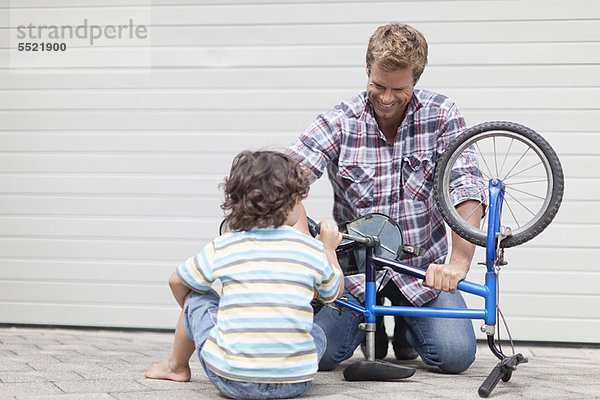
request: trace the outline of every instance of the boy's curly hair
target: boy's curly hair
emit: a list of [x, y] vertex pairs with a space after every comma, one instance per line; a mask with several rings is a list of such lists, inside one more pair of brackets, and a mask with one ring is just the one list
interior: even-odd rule
[[243, 151], [234, 158], [229, 175], [221, 185], [225, 193], [225, 199], [221, 207], [226, 213], [226, 224], [232, 231], [246, 231], [254, 228], [277, 227], [284, 224], [297, 196], [301, 200], [307, 197], [310, 183], [310, 176], [298, 161], [289, 156], [279, 152], [271, 151]]

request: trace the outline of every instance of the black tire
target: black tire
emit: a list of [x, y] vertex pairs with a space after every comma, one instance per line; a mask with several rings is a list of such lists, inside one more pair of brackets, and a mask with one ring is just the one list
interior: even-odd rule
[[[519, 182], [512, 185], [535, 184], [542, 185], [540, 195], [536, 197], [526, 192], [521, 192], [537, 198], [532, 201], [541, 202], [538, 212], [533, 212], [525, 206], [522, 207], [534, 216], [524, 217], [527, 222], [522, 226], [510, 207], [503, 206], [503, 211], [509, 210], [516, 221], [517, 227], [511, 226], [512, 234], [500, 242], [500, 247], [512, 247], [526, 242], [537, 236], [548, 226], [555, 216], [561, 203], [564, 189], [564, 176], [558, 156], [543, 137], [531, 129], [516, 123], [501, 121], [494, 121], [480, 124], [468, 129], [451, 143], [438, 161], [434, 177], [434, 198], [443, 217], [452, 230], [465, 239], [474, 244], [485, 247], [487, 240], [487, 226], [478, 229], [470, 225], [458, 214], [450, 197], [450, 174], [458, 157], [468, 157], [475, 155], [477, 159], [482, 158], [489, 173], [487, 177], [480, 164], [481, 182], [489, 178], [511, 179], [527, 170], [509, 175], [522, 159], [531, 160], [531, 156], [540, 162], [532, 167], [542, 174], [541, 179]], [[501, 173], [507, 159], [517, 157], [510, 152], [514, 144], [525, 151], [505, 177], [493, 176]], [[479, 144], [489, 144], [482, 140], [492, 140], [494, 164], [490, 168], [481, 150], [478, 155]], [[499, 172], [496, 140], [509, 144]], [[511, 195], [507, 184], [504, 202]], [[513, 193], [522, 191], [514, 188]], [[523, 204], [515, 198], [517, 204]], [[494, 165], [496, 172], [492, 172]], [[532, 155], [525, 157], [527, 153]]]

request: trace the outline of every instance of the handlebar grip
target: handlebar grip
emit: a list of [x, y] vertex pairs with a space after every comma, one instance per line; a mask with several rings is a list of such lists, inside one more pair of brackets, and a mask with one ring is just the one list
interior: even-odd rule
[[478, 391], [479, 397], [487, 398], [496, 386], [500, 380], [502, 375], [502, 367], [500, 362], [491, 372], [485, 380], [481, 385]]
[[307, 217], [308, 227], [310, 234], [314, 237], [316, 237], [320, 232], [320, 224], [315, 221], [309, 217]]

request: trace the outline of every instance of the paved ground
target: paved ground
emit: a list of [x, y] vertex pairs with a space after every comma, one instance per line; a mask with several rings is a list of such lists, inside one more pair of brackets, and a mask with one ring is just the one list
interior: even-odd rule
[[[127, 400], [158, 399], [162, 400], [209, 399], [223, 399], [207, 379], [197, 361], [192, 362], [193, 379], [188, 384], [144, 379], [143, 373], [150, 366], [168, 354], [173, 336], [167, 333], [129, 332], [98, 330], [53, 329], [0, 327], [0, 399], [56, 399]], [[490, 399], [600, 399], [600, 348], [549, 347], [529, 345], [519, 345], [516, 350], [527, 356], [531, 362], [520, 366], [509, 383], [500, 382]], [[352, 399], [478, 399], [477, 388], [497, 362], [486, 347], [481, 344], [476, 362], [467, 372], [457, 376], [442, 375], [416, 361], [408, 364], [419, 368], [413, 377], [399, 382], [345, 382], [342, 376], [343, 367], [363, 358], [359, 352], [335, 371], [318, 373], [314, 384], [304, 398], [333, 400]]]

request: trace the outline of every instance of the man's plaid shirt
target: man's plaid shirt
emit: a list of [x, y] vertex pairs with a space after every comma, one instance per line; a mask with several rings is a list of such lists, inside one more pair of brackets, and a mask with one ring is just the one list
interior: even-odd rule
[[[444, 263], [448, 250], [445, 225], [433, 198], [433, 178], [436, 162], [451, 141], [465, 129], [465, 122], [453, 101], [440, 94], [424, 90], [415, 90], [393, 144], [388, 143], [379, 129], [365, 91], [319, 115], [287, 152], [308, 166], [317, 180], [327, 169], [334, 192], [334, 204], [333, 215], [337, 223], [350, 221], [369, 213], [383, 213], [397, 221], [404, 236], [404, 242], [427, 249], [421, 258], [403, 253], [399, 260], [425, 269], [430, 263]], [[469, 199], [484, 201], [482, 190], [486, 185], [480, 177], [474, 153], [470, 163], [462, 157], [452, 175], [452, 198], [455, 205]], [[421, 280], [391, 271], [387, 273], [378, 270], [377, 277], [378, 285], [384, 285], [391, 279], [412, 304], [419, 306], [436, 297], [438, 292], [423, 286]], [[364, 274], [346, 276], [346, 288], [361, 301], [364, 301]]]

